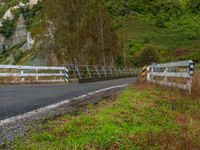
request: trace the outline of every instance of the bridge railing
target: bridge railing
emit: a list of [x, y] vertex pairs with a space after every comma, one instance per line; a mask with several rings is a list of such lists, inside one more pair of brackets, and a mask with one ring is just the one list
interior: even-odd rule
[[87, 79], [100, 78], [104, 78], [119, 77], [130, 76], [137, 75], [139, 73], [139, 69], [130, 67], [112, 67], [114, 66], [106, 67], [102, 66], [84, 65], [77, 65], [72, 64], [67, 66], [68, 70], [69, 68], [69, 78], [71, 79], [75, 78], [82, 79]]
[[40, 82], [44, 82], [48, 81], [53, 82], [64, 82], [66, 78], [62, 78], [67, 76], [66, 71], [67, 71], [65, 67], [55, 67], [37, 66], [26, 66], [8, 65], [0, 65], [0, 79], [1, 81], [14, 82], [24, 82], [29, 81], [36, 82], [40, 80]]
[[69, 79], [80, 79], [78, 80], [85, 79], [106, 78], [133, 76], [138, 74], [139, 70], [134, 68], [128, 67], [124, 68], [112, 67], [97, 66], [87, 65], [80, 65], [70, 64], [65, 66], [59, 67], [36, 66], [27, 66], [7, 65], [0, 65], [0, 82], [9, 82], [14, 83], [23, 82], [68, 82]]
[[154, 64], [147, 67], [147, 81], [149, 82], [156, 83], [162, 85], [173, 87], [175, 87], [186, 90], [189, 90], [189, 93], [191, 93], [192, 84], [192, 80], [194, 72], [194, 62], [190, 60], [186, 61], [182, 61], [169, 63], [161, 64]]

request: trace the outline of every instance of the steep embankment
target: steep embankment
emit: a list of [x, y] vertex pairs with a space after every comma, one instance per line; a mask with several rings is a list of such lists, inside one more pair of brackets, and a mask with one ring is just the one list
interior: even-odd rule
[[19, 3], [11, 0], [12, 1], [1, 3], [1, 12], [5, 12], [5, 15], [3, 15], [2, 26], [0, 30], [1, 35], [0, 40], [1, 49], [0, 52], [0, 62], [3, 63], [20, 64], [18, 63], [27, 64], [36, 64], [55, 65], [68, 63], [91, 64], [105, 64], [107, 65], [115, 63], [119, 55], [117, 40], [117, 37], [111, 23], [110, 18], [103, 6], [102, 2], [89, 0], [83, 1], [75, 1], [67, 0], [63, 1], [41, 0], [43, 1], [33, 0], [25, 1]]

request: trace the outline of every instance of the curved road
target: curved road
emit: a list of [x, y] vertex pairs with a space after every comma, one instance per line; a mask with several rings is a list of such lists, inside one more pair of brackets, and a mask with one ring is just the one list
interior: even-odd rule
[[126, 79], [122, 79], [105, 81], [89, 83], [79, 84], [68, 84], [46, 85], [32, 85], [10, 86], [0, 86], [0, 120], [2, 120], [32, 111], [36, 109], [69, 99], [76, 97], [98, 90], [114, 86], [132, 83], [135, 79], [136, 78], [124, 78]]

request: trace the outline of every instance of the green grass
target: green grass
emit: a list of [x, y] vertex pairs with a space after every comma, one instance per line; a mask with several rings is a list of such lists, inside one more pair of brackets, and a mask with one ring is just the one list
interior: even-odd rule
[[144, 89], [139, 86], [131, 87], [121, 93], [121, 95], [116, 99], [105, 100], [100, 102], [98, 106], [88, 105], [87, 107], [87, 111], [82, 113], [76, 113], [76, 115], [66, 115], [59, 117], [54, 120], [50, 120], [40, 124], [36, 129], [31, 129], [25, 137], [16, 141], [10, 145], [3, 147], [6, 148], [10, 148], [18, 150], [28, 149], [35, 150], [43, 150], [80, 149], [157, 149], [200, 149], [200, 101], [196, 100], [192, 100], [186, 97], [181, 96], [178, 91], [170, 91], [163, 89], [153, 87]]
[[[186, 27], [181, 25], [175, 25], [172, 27], [164, 28], [160, 28], [155, 26], [151, 24], [146, 21], [143, 21], [143, 18], [138, 17], [134, 16], [129, 16], [118, 19], [118, 33], [124, 44], [125, 49], [126, 49], [130, 56], [131, 58], [133, 56], [135, 51], [138, 51], [147, 44], [151, 44], [160, 49], [160, 52], [162, 57], [162, 61], [175, 61], [181, 59], [194, 59], [199, 61], [200, 59], [199, 53], [200, 45], [200, 38], [198, 38], [194, 40], [190, 40], [188, 39], [188, 35]], [[194, 57], [198, 55], [198, 58]]]

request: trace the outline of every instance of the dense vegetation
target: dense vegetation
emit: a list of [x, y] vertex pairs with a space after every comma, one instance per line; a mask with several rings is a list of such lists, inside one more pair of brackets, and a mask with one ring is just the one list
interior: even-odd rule
[[102, 2], [98, 0], [94, 1], [90, 0], [71, 0], [59, 1], [43, 0], [43, 6], [44, 8], [42, 13], [44, 13], [43, 17], [43, 23], [44, 31], [48, 33], [47, 29], [51, 30], [55, 37], [55, 40], [52, 40], [51, 37], [45, 37], [41, 48], [43, 57], [56, 56], [55, 61], [50, 59], [51, 63], [57, 63], [56, 60], [59, 60], [59, 63], [75, 63], [82, 64], [86, 63], [90, 64], [109, 65], [113, 65], [116, 61], [119, 54], [119, 50], [117, 41], [117, 37], [114, 29], [111, 24], [110, 17], [104, 8]]
[[123, 44], [123, 48], [127, 55], [128, 63], [135, 64], [135, 59], [140, 59], [139, 56], [140, 50], [150, 44], [154, 47], [158, 49], [162, 61], [171, 61], [185, 59], [193, 59], [198, 63], [200, 60], [200, 19], [200, 0], [125, 0], [105, 0], [107, 8], [113, 18], [121, 40]]
[[[144, 63], [173, 61], [185, 59], [192, 59], [200, 63], [200, 0], [101, 0], [73, 0], [58, 1], [44, 0], [32, 9], [22, 10], [15, 12], [16, 17], [22, 12], [26, 20], [28, 29], [32, 34], [37, 42], [31, 51], [24, 53], [20, 60], [14, 61], [20, 63], [36, 63], [34, 60], [38, 59], [43, 60], [38, 63], [53, 64], [62, 64], [69, 63], [109, 65], [117, 64], [118, 65], [133, 65], [142, 66]], [[16, 27], [16, 19], [13, 21], [7, 21], [3, 22], [5, 27], [0, 29], [0, 31], [5, 37], [10, 38]], [[0, 12], [1, 15], [11, 6], [18, 3], [18, 0], [6, 1], [6, 5], [1, 5]], [[143, 61], [146, 48], [155, 56], [148, 57]], [[2, 54], [1, 58], [5, 58]], [[27, 3], [27, 0], [22, 1]], [[12, 53], [11, 51], [6, 53]]]

